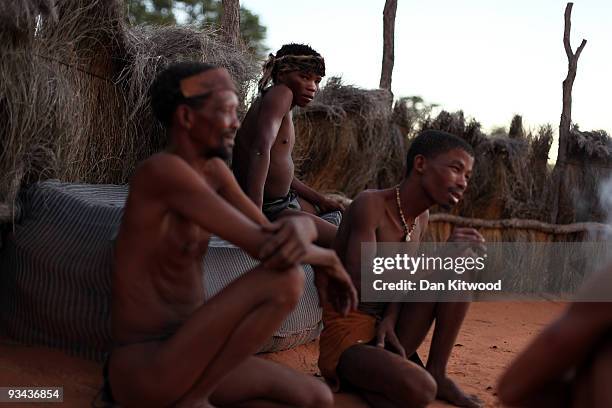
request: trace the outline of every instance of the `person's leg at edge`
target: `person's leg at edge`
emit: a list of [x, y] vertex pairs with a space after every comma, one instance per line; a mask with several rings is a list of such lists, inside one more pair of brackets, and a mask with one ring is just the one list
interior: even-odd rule
[[435, 319], [435, 326], [430, 347], [426, 368], [436, 381], [437, 385], [437, 398], [447, 401], [459, 406], [472, 407], [477, 407], [481, 405], [481, 401], [476, 396], [465, 394], [446, 374], [447, 365], [459, 331], [470, 304], [466, 302], [439, 302], [437, 303], [404, 303], [402, 308], [397, 326], [397, 335], [405, 349], [407, 355], [414, 353], [423, 341]]
[[349, 348], [342, 353], [337, 369], [337, 373], [342, 383], [346, 382], [356, 389], [373, 406], [383, 408], [396, 408], [408, 406], [415, 407], [424, 407], [434, 399], [436, 394], [436, 384], [432, 377], [420, 366], [380, 347], [359, 344]]
[[168, 340], [161, 342], [138, 343], [114, 349], [110, 363], [110, 380], [114, 395], [118, 402], [125, 405], [163, 406], [178, 403], [185, 406], [206, 405], [211, 394], [222, 379], [238, 365], [258, 350], [280, 325], [285, 317], [297, 304], [303, 289], [303, 271], [295, 267], [285, 271], [271, 271], [258, 266], [235, 281], [199, 308]]
[[246, 361], [230, 372], [222, 381], [212, 394], [211, 401], [215, 406], [224, 407], [274, 408], [279, 407], [331, 408], [333, 404], [333, 394], [327, 385], [314, 377], [303, 374], [282, 365], [256, 357], [249, 357]]
[[596, 348], [595, 352], [591, 356], [577, 371], [572, 388], [572, 402], [571, 406], [575, 408], [612, 407], [612, 390], [609, 385], [612, 381], [612, 338], [609, 334]]

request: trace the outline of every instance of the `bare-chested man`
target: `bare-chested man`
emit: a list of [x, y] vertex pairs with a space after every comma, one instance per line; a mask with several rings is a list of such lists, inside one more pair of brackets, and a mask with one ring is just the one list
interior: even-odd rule
[[[460, 328], [468, 308], [468, 303], [361, 303], [357, 311], [344, 318], [329, 307], [324, 307], [324, 329], [320, 339], [319, 368], [332, 387], [337, 390], [342, 383], [359, 392], [372, 406], [379, 408], [425, 406], [436, 397], [461, 406], [474, 407], [480, 404], [476, 397], [467, 395], [446, 375], [446, 366]], [[359, 194], [347, 211], [338, 232], [334, 246], [357, 288], [361, 288], [361, 243], [366, 242], [402, 242], [409, 238], [414, 242], [420, 242], [428, 223], [428, 209], [436, 204], [449, 208], [458, 203], [462, 197], [471, 174], [474, 160], [472, 148], [461, 139], [445, 132], [427, 131], [422, 133], [413, 141], [407, 154], [407, 175], [398, 187], [384, 190], [369, 190]], [[463, 241], [482, 246], [484, 239], [475, 229], [455, 228], [448, 241]], [[416, 352], [435, 320], [435, 327], [427, 363], [424, 368]]]
[[[319, 213], [345, 209], [339, 201], [328, 198], [309, 187], [294, 176], [294, 164], [292, 158], [292, 152], [295, 142], [295, 133], [292, 118], [292, 109], [296, 106], [304, 107], [313, 100], [325, 71], [324, 59], [309, 46], [298, 44], [289, 44], [283, 46], [274, 57], [272, 54], [264, 66], [264, 73], [259, 85], [260, 95], [251, 106], [237, 135], [232, 164], [234, 173], [241, 187], [270, 220], [274, 220], [283, 215], [294, 214], [301, 210], [314, 212], [312, 205], [317, 207]], [[319, 235], [319, 243], [327, 247], [331, 246], [337, 229], [334, 225], [309, 213], [303, 212], [315, 221]], [[274, 85], [265, 88], [271, 80]]]
[[[161, 406], [205, 407], [210, 405], [240, 407], [330, 407], [333, 402], [329, 390], [317, 380], [270, 362], [252, 356], [274, 332], [301, 297], [304, 277], [299, 262], [318, 264], [317, 283], [323, 298], [329, 288], [344, 313], [355, 306], [356, 297], [348, 276], [333, 252], [312, 245], [317, 229], [306, 217], [290, 217], [271, 225], [242, 191], [222, 159], [229, 158], [239, 123], [236, 116], [237, 98], [234, 84], [226, 70], [200, 63], [184, 63], [171, 66], [159, 75], [151, 88], [151, 99], [154, 115], [167, 127], [170, 143], [166, 151], [153, 156], [142, 163], [133, 177], [115, 249], [115, 266], [112, 279], [112, 332], [115, 345], [106, 366], [106, 391], [122, 406], [154, 407]], [[264, 263], [245, 274], [208, 301], [204, 301], [202, 262], [211, 233], [217, 235], [239, 246]]]
[[[570, 305], [561, 317], [543, 330], [532, 342], [512, 363], [502, 377], [499, 384], [499, 396], [504, 406], [521, 407], [580, 407], [589, 408], [612, 407], [612, 317], [612, 302], [578, 302]], [[581, 299], [605, 300], [609, 299], [612, 293], [612, 264], [588, 282], [582, 290]]]

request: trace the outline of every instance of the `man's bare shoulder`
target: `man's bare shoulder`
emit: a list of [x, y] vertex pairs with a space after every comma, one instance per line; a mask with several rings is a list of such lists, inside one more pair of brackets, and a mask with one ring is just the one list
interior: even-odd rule
[[353, 203], [357, 203], [357, 202], [369, 205], [374, 205], [378, 203], [384, 203], [384, 190], [369, 189], [361, 192], [357, 194], [357, 195], [353, 201]]
[[173, 154], [161, 152], [149, 157], [138, 165], [130, 184], [130, 189], [155, 188], [162, 188], [168, 184], [172, 184], [185, 178], [196, 174], [195, 170], [191, 167], [181, 158]]
[[365, 190], [357, 195], [350, 206], [348, 213], [351, 223], [352, 224], [370, 224], [375, 223], [384, 214], [385, 196], [384, 190]]
[[196, 164], [195, 168], [197, 172], [205, 178], [205, 180], [212, 184], [212, 181], [216, 180], [221, 182], [226, 181], [229, 177], [234, 178], [233, 174], [225, 162], [221, 158], [215, 157], [214, 158], [204, 159], [199, 160]]
[[273, 109], [286, 114], [291, 110], [291, 106], [293, 99], [293, 94], [290, 88], [283, 84], [276, 84], [266, 90], [265, 94], [262, 95], [261, 100], [261, 110], [269, 110]]

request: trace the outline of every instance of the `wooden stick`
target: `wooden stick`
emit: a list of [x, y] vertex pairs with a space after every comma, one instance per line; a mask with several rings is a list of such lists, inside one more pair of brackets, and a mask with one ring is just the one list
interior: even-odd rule
[[593, 222], [586, 222], [558, 225], [560, 224], [550, 224], [535, 220], [511, 218], [513, 219], [488, 220], [473, 218], [466, 218], [449, 214], [441, 213], [431, 214], [428, 222], [441, 223], [445, 222], [461, 227], [503, 229], [529, 229], [552, 234], [568, 234], [580, 232], [585, 232], [612, 233], [612, 226], [605, 224]]

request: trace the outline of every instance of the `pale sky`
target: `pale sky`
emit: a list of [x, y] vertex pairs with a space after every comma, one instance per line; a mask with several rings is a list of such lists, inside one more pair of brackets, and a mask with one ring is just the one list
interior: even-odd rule
[[[450, 111], [463, 109], [466, 115], [478, 119], [487, 132], [494, 126], [508, 126], [514, 113], [521, 114], [528, 128], [549, 122], [557, 130], [561, 109], [561, 84], [567, 73], [567, 60], [563, 46], [563, 16], [566, 1], [557, 0], [398, 0], [395, 40], [395, 62], [392, 87], [396, 97], [417, 95]], [[328, 76], [341, 75], [345, 82], [365, 88], [378, 88], [382, 55], [382, 13], [385, 0], [241, 0], [241, 4], [256, 13], [268, 30], [266, 43], [272, 53], [288, 42], [308, 43], [325, 57]], [[573, 90], [573, 120], [582, 130], [601, 129], [612, 132], [612, 107], [607, 99], [612, 93], [612, 0], [576, 0], [572, 12], [572, 47], [574, 52], [584, 37], [587, 44], [579, 59], [577, 76]]]

